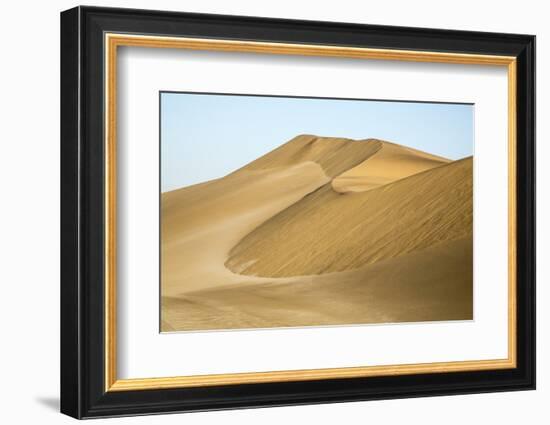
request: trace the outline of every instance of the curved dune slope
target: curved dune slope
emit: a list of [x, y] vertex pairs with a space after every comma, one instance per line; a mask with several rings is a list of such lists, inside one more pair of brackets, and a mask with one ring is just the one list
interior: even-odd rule
[[418, 173], [450, 162], [450, 160], [402, 146], [387, 142], [378, 142], [380, 147], [376, 153], [358, 165], [344, 172], [332, 180], [332, 187], [335, 191], [343, 193], [366, 191]]
[[162, 194], [161, 205], [161, 257], [162, 295], [176, 295], [190, 291], [214, 287], [233, 282], [241, 282], [246, 279], [236, 276], [224, 267], [224, 262], [230, 249], [245, 235], [274, 215], [296, 202], [308, 193], [327, 183], [329, 179], [318, 164], [311, 162], [305, 162], [293, 166], [275, 168], [268, 171], [244, 171], [219, 179]]
[[382, 260], [425, 248], [443, 241], [462, 238], [472, 233], [472, 159], [468, 158], [432, 169], [366, 192], [344, 195], [334, 192], [329, 183], [275, 216], [254, 230], [232, 249], [226, 264], [231, 270], [242, 274], [277, 277], [318, 274], [353, 269]]

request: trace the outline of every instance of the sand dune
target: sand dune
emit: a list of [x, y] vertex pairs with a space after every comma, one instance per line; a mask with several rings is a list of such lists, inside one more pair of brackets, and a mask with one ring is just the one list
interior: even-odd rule
[[351, 269], [425, 248], [443, 241], [462, 238], [471, 233], [472, 221], [472, 160], [469, 158], [432, 169], [366, 192], [344, 195], [334, 192], [329, 183], [273, 217], [254, 230], [232, 249], [226, 264], [230, 269], [242, 274], [277, 277], [317, 274]]
[[162, 331], [319, 325], [434, 320], [472, 319], [472, 158], [454, 162], [373, 138], [361, 141], [301, 135], [235, 172], [220, 179], [162, 194], [161, 251]]

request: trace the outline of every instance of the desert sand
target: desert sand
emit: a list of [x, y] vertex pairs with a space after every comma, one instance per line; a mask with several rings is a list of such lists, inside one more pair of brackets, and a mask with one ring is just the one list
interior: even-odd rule
[[282, 327], [472, 319], [472, 158], [453, 161], [392, 143], [374, 139], [359, 140], [300, 135], [244, 167], [222, 178], [161, 194], [161, 330], [169, 331]]

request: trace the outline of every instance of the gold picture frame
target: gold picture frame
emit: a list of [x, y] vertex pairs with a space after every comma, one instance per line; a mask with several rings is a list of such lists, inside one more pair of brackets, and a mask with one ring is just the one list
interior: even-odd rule
[[[516, 240], [516, 191], [515, 168], [516, 137], [515, 128], [516, 106], [516, 58], [511, 56], [499, 56], [455, 53], [325, 46], [244, 41], [201, 39], [105, 33], [106, 121], [105, 144], [107, 171], [105, 193], [106, 246], [105, 305], [106, 342], [105, 359], [105, 391], [143, 390], [274, 382], [396, 375], [504, 369], [516, 367], [516, 324], [515, 317], [516, 299], [515, 254]], [[116, 379], [116, 368], [116, 138], [117, 48], [124, 47], [162, 48], [295, 55], [340, 57], [345, 58], [481, 65], [488, 65], [506, 67], [508, 75], [508, 170], [509, 174], [508, 189], [509, 208], [508, 215], [509, 241], [508, 246], [509, 257], [508, 308], [508, 358], [503, 359], [356, 367], [264, 372], [171, 377], [167, 378]]]

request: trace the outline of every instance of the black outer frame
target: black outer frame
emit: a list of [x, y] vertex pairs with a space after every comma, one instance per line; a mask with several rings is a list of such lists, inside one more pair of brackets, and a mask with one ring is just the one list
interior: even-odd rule
[[[61, 412], [76, 418], [81, 418], [319, 403], [535, 389], [535, 36], [489, 33], [259, 18], [80, 6], [61, 13]], [[517, 368], [506, 370], [442, 373], [278, 383], [247, 384], [211, 387], [115, 392], [104, 392], [104, 149], [103, 145], [104, 129], [104, 53], [103, 36], [105, 32], [112, 32], [362, 47], [516, 56], [517, 62]]]

